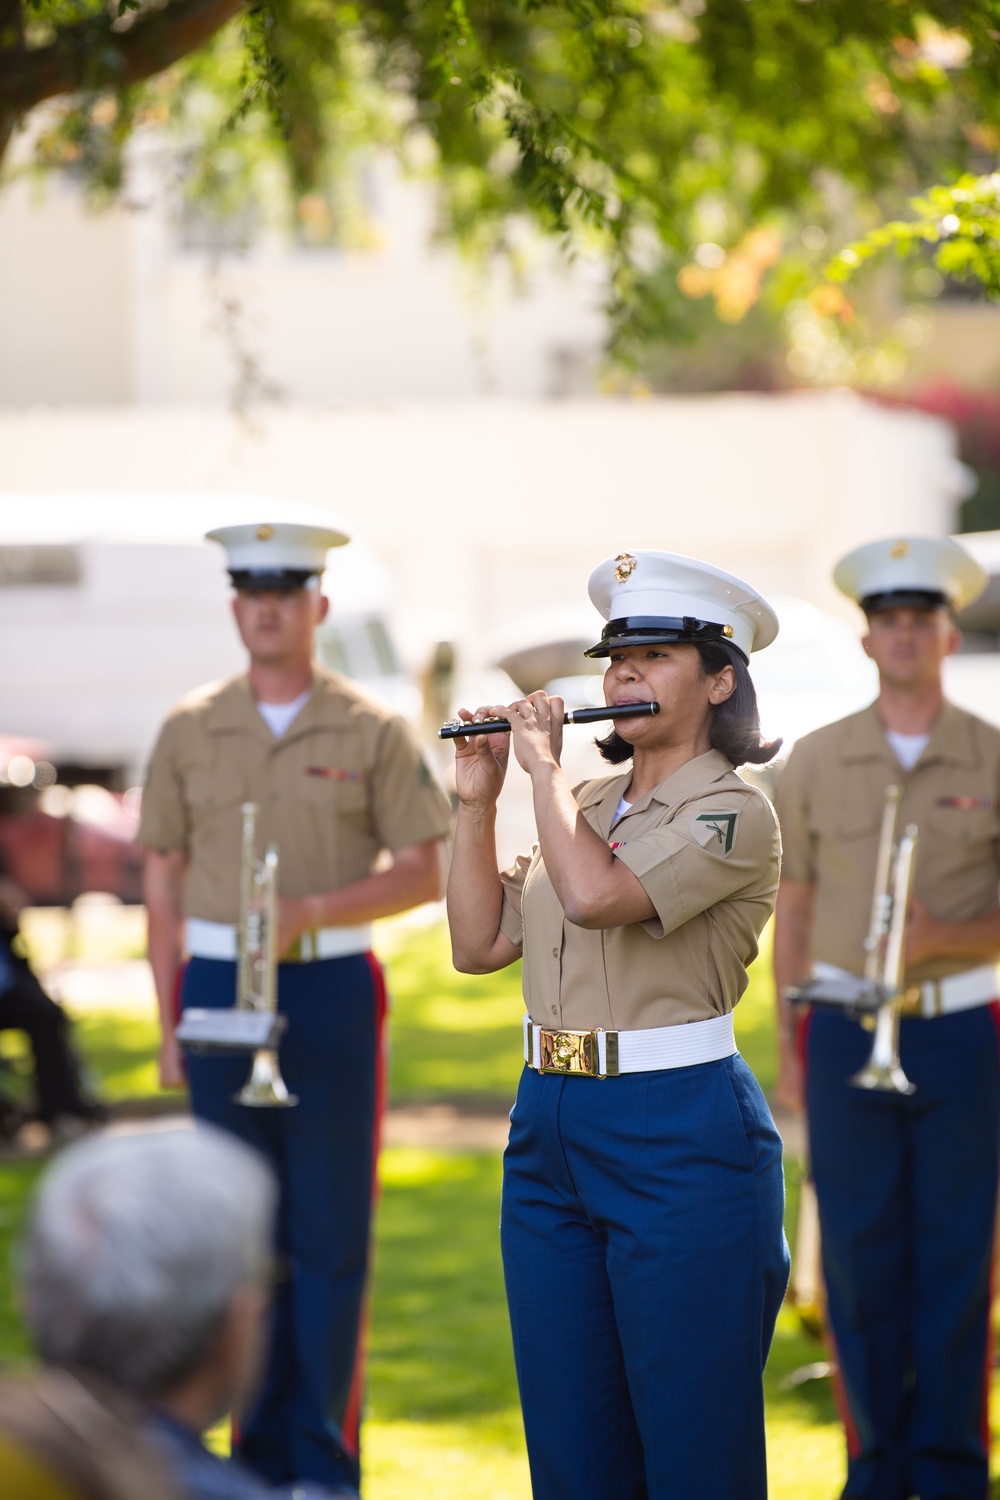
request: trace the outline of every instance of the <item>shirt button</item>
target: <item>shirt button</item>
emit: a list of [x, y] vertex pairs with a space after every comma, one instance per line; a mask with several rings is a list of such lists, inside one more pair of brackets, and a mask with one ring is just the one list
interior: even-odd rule
[[553, 958], [559, 958], [559, 948], [553, 948], [552, 953]]
[[559, 1013], [556, 1006], [551, 1006], [551, 1015], [555, 1016]]

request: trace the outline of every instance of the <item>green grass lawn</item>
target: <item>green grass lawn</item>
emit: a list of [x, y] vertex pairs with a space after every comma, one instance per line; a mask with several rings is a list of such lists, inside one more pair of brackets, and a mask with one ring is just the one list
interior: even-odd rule
[[[499, 1159], [494, 1153], [394, 1148], [381, 1157], [382, 1198], [377, 1224], [367, 1420], [365, 1430], [366, 1500], [409, 1500], [425, 1492], [440, 1500], [529, 1500], [529, 1487], [503, 1293], [498, 1244]], [[397, 1103], [449, 1100], [473, 1108], [510, 1106], [521, 1064], [519, 973], [514, 969], [486, 978], [459, 977], [450, 969], [446, 933], [434, 928], [397, 936], [386, 959], [393, 1002], [392, 1098]], [[843, 1475], [842, 1442], [826, 1380], [784, 1389], [788, 1374], [823, 1357], [822, 1347], [802, 1332], [793, 1310], [781, 1314], [766, 1378], [771, 1500], [835, 1500]], [[80, 1018], [76, 1031], [89, 1068], [111, 1100], [155, 1097], [155, 1027], [124, 1013], [97, 1013]], [[0, 1360], [26, 1359], [29, 1351], [14, 1308], [10, 1276], [10, 1246], [40, 1168], [37, 1162], [0, 1162]], [[774, 1077], [771, 1001], [766, 967], [760, 962], [736, 1015], [740, 1047], [766, 1088]], [[787, 1162], [789, 1238], [794, 1228], [800, 1163]]]

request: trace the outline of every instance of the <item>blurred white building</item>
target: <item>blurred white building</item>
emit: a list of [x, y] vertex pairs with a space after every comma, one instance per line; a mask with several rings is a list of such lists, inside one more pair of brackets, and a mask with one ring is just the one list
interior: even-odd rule
[[90, 213], [78, 184], [64, 175], [11, 183], [0, 194], [0, 407], [73, 404], [226, 403], [245, 377], [289, 402], [459, 398], [487, 394], [533, 399], [591, 389], [603, 339], [602, 280], [597, 267], [567, 262], [557, 248], [524, 231], [525, 284], [519, 290], [505, 271], [483, 277], [434, 240], [435, 201], [427, 183], [403, 180], [387, 161], [375, 161], [364, 175], [372, 244], [364, 251], [309, 247], [282, 233], [262, 231], [220, 246], [214, 226], [174, 210], [159, 184], [157, 158], [139, 151], [126, 206]]

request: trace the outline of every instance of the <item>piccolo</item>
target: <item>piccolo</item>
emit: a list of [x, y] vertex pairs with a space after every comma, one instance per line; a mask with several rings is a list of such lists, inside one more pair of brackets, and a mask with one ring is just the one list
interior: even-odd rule
[[[616, 707], [611, 706], [578, 708], [567, 712], [564, 717], [564, 724], [589, 724], [611, 719], [657, 715], [661, 709], [657, 701], [652, 702], [628, 704]], [[506, 733], [511, 731], [510, 721], [504, 718], [494, 718], [476, 722], [453, 720], [443, 725], [438, 731], [438, 737], [443, 740], [496, 733]]]

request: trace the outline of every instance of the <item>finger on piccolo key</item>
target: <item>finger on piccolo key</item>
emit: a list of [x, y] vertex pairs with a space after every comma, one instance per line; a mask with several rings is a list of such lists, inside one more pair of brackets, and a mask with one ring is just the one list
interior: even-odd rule
[[[650, 716], [659, 713], [659, 703], [653, 702], [613, 706], [579, 708], [566, 713], [565, 723], [587, 724], [612, 719]], [[471, 723], [460, 720], [449, 721], [438, 730], [438, 737], [443, 740], [459, 737], [511, 732], [511, 727], [509, 719], [497, 717]]]

